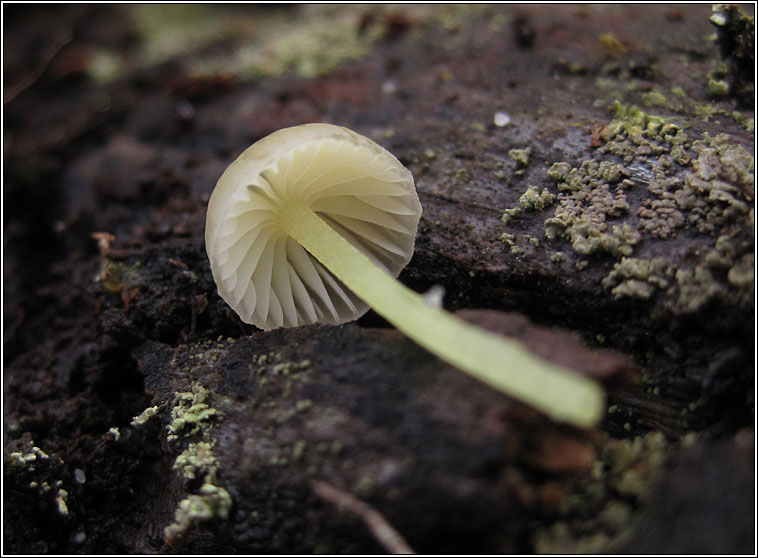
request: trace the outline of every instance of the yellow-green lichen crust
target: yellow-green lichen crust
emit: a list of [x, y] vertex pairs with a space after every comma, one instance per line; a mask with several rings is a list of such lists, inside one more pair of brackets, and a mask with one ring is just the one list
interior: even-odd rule
[[[596, 155], [574, 166], [564, 161], [554, 162], [546, 171], [558, 192], [554, 197], [547, 189], [538, 195], [537, 187], [531, 186], [520, 197], [520, 206], [505, 210], [502, 220], [507, 225], [528, 210], [545, 210], [550, 204], [556, 207], [544, 222], [544, 235], [550, 242], [568, 239], [574, 252], [581, 256], [605, 253], [616, 260], [611, 271], [601, 284], [617, 298], [630, 297], [646, 300], [663, 291], [667, 293], [666, 305], [677, 313], [694, 313], [711, 300], [722, 298], [736, 302], [749, 300], [753, 293], [753, 242], [743, 233], [754, 224], [754, 158], [734, 137], [690, 133], [674, 118], [651, 115], [636, 107], [616, 102], [613, 108], [614, 117], [597, 135], [604, 142], [595, 150]], [[664, 241], [675, 238], [686, 230], [705, 236], [703, 249], [695, 262], [636, 256], [637, 247], [647, 239]], [[505, 232], [500, 238], [517, 254], [519, 246], [514, 235]], [[715, 236], [715, 243], [706, 236]]]

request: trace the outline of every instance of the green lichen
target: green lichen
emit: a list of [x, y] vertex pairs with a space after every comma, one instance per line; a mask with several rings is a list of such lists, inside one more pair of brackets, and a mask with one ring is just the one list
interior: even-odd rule
[[547, 171], [548, 176], [557, 182], [565, 182], [568, 178], [569, 174], [571, 170], [571, 166], [566, 162], [556, 162], [558, 163], [553, 163]]
[[[55, 454], [51, 456], [34, 444], [33, 440], [29, 438], [23, 442], [26, 447], [20, 451], [14, 451], [9, 454], [9, 465], [13, 468], [21, 468], [27, 473], [32, 473], [36, 475], [43, 475], [52, 470], [49, 465], [56, 467], [63, 464], [62, 459]], [[63, 488], [63, 480], [57, 480], [51, 483], [45, 480], [33, 480], [28, 483], [28, 488], [35, 492], [41, 499], [40, 506], [45, 507], [52, 507], [57, 510], [60, 515], [65, 517], [69, 515], [68, 500], [69, 492]], [[42, 473], [37, 469], [44, 464], [47, 464]]]
[[143, 426], [150, 420], [158, 414], [160, 408], [159, 406], [147, 407], [142, 413], [141, 413], [133, 418], [131, 422], [131, 426], [135, 427], [139, 427]]
[[744, 14], [739, 4], [713, 4], [710, 21], [716, 27], [719, 50], [723, 61], [723, 71], [720, 77], [728, 80], [728, 93], [742, 103], [749, 106], [754, 102], [755, 94], [755, 26], [754, 15]]
[[712, 118], [722, 112], [718, 107], [712, 104], [706, 103], [704, 104], [696, 104], [694, 107], [694, 111], [695, 117], [704, 122], [708, 122]]
[[200, 525], [219, 520], [223, 521], [227, 520], [233, 503], [230, 494], [224, 488], [206, 482], [200, 488], [197, 494], [191, 494], [179, 502], [175, 514], [175, 521], [164, 529], [164, 536], [167, 541], [172, 542], [180, 540], [192, 529]]
[[[502, 215], [501, 220], [505, 225], [509, 225], [512, 220], [520, 215], [524, 211], [542, 211], [555, 202], [555, 195], [545, 188], [540, 192], [536, 186], [529, 186], [525, 192], [519, 198], [519, 206], [506, 209]], [[507, 242], [512, 246], [509, 237], [501, 237], [501, 241]]]
[[207, 404], [209, 391], [199, 383], [194, 383], [191, 387], [192, 391], [176, 393], [171, 412], [172, 421], [168, 428], [167, 440], [172, 443], [178, 443], [181, 439], [191, 437], [201, 437], [200, 441], [190, 442], [185, 450], [176, 457], [173, 467], [187, 482], [202, 478], [202, 484], [198, 491], [189, 495], [178, 503], [174, 522], [164, 529], [164, 536], [170, 543], [184, 537], [190, 529], [213, 520], [226, 520], [232, 503], [229, 493], [217, 483], [219, 465], [213, 451], [216, 441], [211, 436], [211, 425], [224, 414]]
[[286, 376], [298, 371], [307, 370], [311, 365], [311, 361], [307, 359], [297, 362], [282, 362], [275, 364], [272, 368], [272, 373], [275, 375], [284, 375]]
[[754, 118], [751, 118], [744, 114], [738, 111], [732, 111], [731, 115], [735, 122], [747, 131], [750, 132], [754, 132]]
[[284, 423], [303, 412], [312, 407], [313, 403], [310, 399], [296, 401], [295, 405], [287, 409], [279, 410], [275, 411], [270, 414], [270, 418], [277, 423], [280, 424]]
[[668, 284], [667, 277], [671, 276], [671, 271], [662, 257], [649, 260], [625, 257], [619, 262], [615, 264], [613, 270], [602, 282], [602, 286], [607, 289], [611, 289], [612, 294], [617, 298], [625, 296], [646, 299], [650, 298], [657, 288], [665, 288]]
[[642, 97], [642, 104], [647, 107], [669, 107], [672, 105], [661, 92], [657, 91], [652, 91], [645, 93]]
[[[582, 256], [605, 252], [618, 260], [602, 285], [615, 296], [648, 299], [659, 289], [674, 295], [667, 303], [676, 312], [694, 312], [716, 296], [746, 301], [752, 296], [751, 254], [754, 244], [737, 233], [753, 223], [754, 159], [741, 145], [723, 134], [712, 138], [706, 133], [693, 137], [675, 122], [617, 102], [614, 106], [614, 119], [598, 133], [603, 142], [595, 151], [596, 155], [574, 167], [566, 162], [555, 162], [546, 173], [556, 184], [555, 210], [544, 220], [544, 235], [550, 241], [568, 240], [574, 252]], [[676, 261], [632, 258], [635, 248], [646, 236], [663, 240], [674, 238], [683, 229], [719, 237], [713, 249], [704, 251], [703, 259], [680, 270]], [[522, 210], [540, 208], [535, 202], [536, 188], [530, 187], [522, 198]], [[507, 210], [502, 219], [506, 224], [521, 212]], [[728, 270], [733, 279], [725, 281], [723, 274], [712, 273], [711, 268]], [[500, 239], [512, 246], [516, 240], [510, 235]], [[630, 202], [629, 192], [634, 192], [639, 201]]]
[[524, 210], [530, 210], [541, 211], [555, 202], [555, 195], [546, 189], [543, 189], [541, 193], [536, 186], [530, 186], [519, 199], [519, 203]]
[[514, 148], [509, 150], [508, 156], [516, 162], [518, 167], [526, 167], [529, 162], [529, 158], [531, 154], [531, 147], [527, 147], [525, 148]]
[[34, 470], [34, 466], [38, 459], [41, 460], [45, 460], [49, 459], [49, 455], [31, 442], [30, 441], [31, 449], [27, 452], [12, 452], [10, 455], [10, 462], [11, 466], [28, 468], [30, 470]]
[[[339, 10], [329, 6], [312, 6], [294, 11], [274, 10], [244, 11], [199, 5], [135, 5], [128, 10], [135, 24], [138, 40], [137, 65], [153, 65], [169, 59], [186, 57], [187, 74], [199, 76], [224, 74], [247, 80], [292, 73], [304, 77], [312, 77], [325, 74], [347, 61], [365, 55], [382, 33], [380, 26], [371, 26], [361, 33], [355, 31], [355, 13], [350, 10]], [[222, 55], [209, 46], [222, 41], [227, 47]]]
[[511, 255], [516, 255], [522, 251], [516, 243], [516, 239], [515, 235], [508, 233], [501, 233], [500, 240], [509, 246]]
[[554, 512], [558, 517], [552, 525], [536, 530], [533, 540], [534, 552], [551, 554], [566, 553], [614, 553], [632, 536], [635, 524], [664, 468], [670, 445], [660, 433], [655, 432], [629, 439], [609, 439], [604, 444], [602, 454], [593, 467], [590, 477], [573, 484]]
[[67, 502], [68, 494], [67, 490], [59, 489], [55, 499], [56, 506], [58, 511], [60, 515], [65, 516], [69, 516], [69, 511]]
[[306, 442], [302, 440], [298, 440], [293, 447], [292, 453], [292, 457], [294, 461], [298, 461], [302, 459], [305, 453], [306, 446]]
[[745, 292], [751, 293], [754, 285], [755, 277], [755, 267], [754, 254], [748, 253], [742, 256], [729, 270], [727, 276], [729, 283]]
[[510, 223], [512, 219], [516, 218], [522, 211], [521, 207], [510, 208], [505, 210], [500, 220], [506, 225]]
[[171, 413], [172, 421], [168, 428], [169, 433], [168, 438], [169, 442], [178, 440], [180, 434], [186, 436], [198, 434], [208, 437], [211, 423], [223, 413], [207, 405], [206, 400], [209, 393], [201, 384], [194, 383], [191, 392], [182, 392], [176, 393]]
[[[652, 115], [633, 105], [626, 105], [616, 100], [612, 108], [614, 116], [613, 120], [602, 129], [600, 136], [609, 143], [617, 139], [622, 142], [626, 139], [630, 140], [637, 148], [647, 146], [643, 151], [649, 148], [652, 153], [661, 153], [665, 151], [665, 146], [658, 145], [654, 146], [650, 140], [656, 136], [668, 142], [667, 136], [673, 138], [681, 126], [669, 119], [659, 116]], [[634, 154], [626, 152], [625, 157]]]
[[139, 63], [145, 65], [157, 63], [209, 44], [223, 35], [226, 21], [223, 13], [208, 6], [198, 5], [169, 5], [139, 4], [130, 9], [129, 14], [133, 22], [140, 41]]
[[[209, 73], [220, 69], [244, 79], [256, 79], [279, 76], [288, 73], [308, 78], [326, 74], [346, 62], [363, 56], [369, 52], [372, 44], [381, 36], [380, 26], [371, 26], [362, 33], [356, 33], [354, 16], [349, 11], [333, 9], [327, 6], [312, 7], [298, 11], [288, 18], [264, 17], [266, 24], [258, 26], [253, 40], [242, 41], [231, 53], [226, 53], [224, 57], [205, 57], [194, 64], [197, 73]], [[298, 22], [294, 25], [293, 18]]]
[[129, 265], [119, 262], [114, 262], [106, 258], [102, 262], [101, 271], [97, 278], [101, 283], [105, 289], [111, 292], [123, 292], [131, 288], [139, 287], [140, 281], [139, 263], [134, 265]]
[[198, 478], [205, 478], [205, 483], [210, 483], [215, 482], [218, 463], [213, 452], [214, 442], [200, 441], [202, 442], [190, 443], [187, 449], [179, 455], [175, 461], [173, 469], [181, 473], [186, 480], [192, 480]]
[[729, 91], [728, 83], [724, 80], [711, 78], [708, 79], [707, 86], [707, 91], [708, 95], [715, 98], [722, 97], [727, 95]]
[[262, 405], [275, 407], [278, 401], [288, 401], [292, 392], [307, 373], [313, 364], [309, 359], [297, 361], [282, 361], [282, 355], [278, 353], [270, 353], [252, 357], [253, 363], [248, 368], [258, 376], [258, 385], [262, 388], [268, 385], [277, 384], [280, 389], [275, 397], [268, 400]]
[[470, 183], [472, 179], [471, 175], [467, 169], [465, 168], [461, 168], [456, 171], [456, 178], [460, 181], [466, 183]]
[[679, 309], [685, 313], [694, 313], [707, 303], [715, 298], [722, 296], [725, 292], [725, 288], [721, 283], [717, 281], [709, 268], [704, 265], [697, 265], [692, 269], [680, 268], [676, 273], [676, 279], [679, 285], [679, 296], [677, 300], [677, 305]]
[[608, 480], [611, 486], [620, 494], [642, 501], [647, 499], [655, 482], [662, 471], [668, 446], [664, 436], [659, 432], [653, 432], [628, 440], [613, 440], [605, 448], [606, 456], [609, 466]]
[[574, 251], [582, 255], [588, 255], [602, 251], [616, 256], [631, 255], [634, 245], [640, 241], [640, 237], [634, 228], [625, 223], [620, 226], [608, 224], [607, 220], [618, 218], [629, 212], [629, 205], [621, 187], [617, 188], [612, 194], [609, 184], [602, 176], [611, 174], [616, 179], [608, 165], [599, 165], [593, 161], [586, 161], [577, 169], [572, 169], [568, 177], [569, 183], [559, 183], [558, 188], [570, 194], [558, 194], [558, 204], [552, 217], [545, 220], [544, 234], [550, 241], [561, 237], [568, 238]]

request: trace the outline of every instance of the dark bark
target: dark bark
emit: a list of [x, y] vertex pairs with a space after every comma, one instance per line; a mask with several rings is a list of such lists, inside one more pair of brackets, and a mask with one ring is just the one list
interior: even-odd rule
[[[202, 37], [218, 16], [229, 31], [156, 60], [163, 22], [123, 7], [4, 5], [5, 92], [4, 215], [4, 550], [10, 553], [248, 552], [253, 553], [375, 553], [392, 549], [355, 509], [371, 509], [385, 519], [415, 551], [429, 554], [543, 552], [748, 553], [754, 536], [754, 180], [752, 112], [740, 109], [734, 100], [748, 90], [743, 49], [723, 46], [749, 44], [751, 14], [734, 15], [711, 42], [710, 6], [559, 5], [421, 8], [345, 7], [323, 17], [323, 8], [201, 7], [177, 17], [180, 27]], [[413, 172], [424, 209], [413, 259], [399, 279], [420, 293], [442, 284], [447, 309], [520, 341], [547, 358], [600, 379], [608, 390], [609, 412], [597, 428], [584, 432], [557, 424], [440, 362], [370, 313], [353, 324], [263, 332], [242, 323], [216, 294], [202, 240], [207, 197], [226, 166], [252, 142], [277, 129], [312, 120], [347, 125], [387, 147]], [[293, 44], [334, 31], [324, 53], [318, 40], [290, 56], [294, 66], [280, 76], [281, 59], [258, 58], [254, 70], [222, 66], [254, 43], [262, 52], [280, 53], [267, 25]], [[313, 487], [324, 482], [369, 506], [341, 508]], [[721, 55], [726, 58], [731, 90], [719, 90]]]

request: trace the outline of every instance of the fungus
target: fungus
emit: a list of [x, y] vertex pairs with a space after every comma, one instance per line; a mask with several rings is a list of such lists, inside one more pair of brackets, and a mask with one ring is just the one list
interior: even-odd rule
[[588, 427], [598, 420], [604, 408], [602, 389], [593, 381], [538, 358], [517, 342], [473, 326], [443, 310], [439, 304], [410, 290], [395, 278], [412, 257], [416, 231], [422, 210], [411, 174], [395, 157], [374, 142], [346, 128], [325, 124], [307, 124], [276, 131], [248, 148], [225, 170], [209, 200], [205, 234], [206, 248], [219, 294], [244, 321], [265, 330], [316, 323], [338, 324], [359, 318], [370, 307], [430, 352], [488, 384], [545, 412], [554, 419]]

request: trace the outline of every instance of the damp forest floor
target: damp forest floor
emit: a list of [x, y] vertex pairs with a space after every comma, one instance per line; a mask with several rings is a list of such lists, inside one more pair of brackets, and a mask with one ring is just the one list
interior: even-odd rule
[[[419, 553], [755, 553], [754, 18], [753, 5], [399, 5], [395, 6], [3, 5], [4, 68], [3, 201], [3, 552], [18, 554], [73, 553], [382, 553], [411, 549]], [[517, 339], [538, 354], [603, 382], [608, 409], [598, 426], [583, 431], [562, 425], [458, 372], [416, 346], [371, 312], [354, 323], [263, 332], [240, 321], [215, 292], [202, 235], [207, 199], [223, 169], [245, 148], [276, 129], [316, 120], [347, 126], [389, 149], [413, 172], [423, 208], [414, 257], [398, 279], [420, 293], [442, 285], [445, 308], [474, 323]]]

